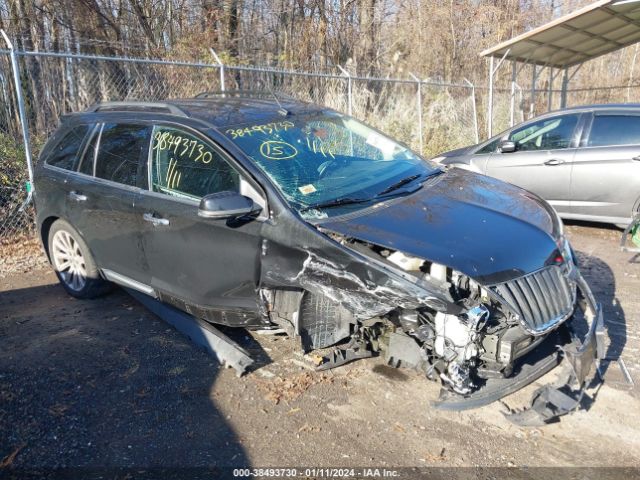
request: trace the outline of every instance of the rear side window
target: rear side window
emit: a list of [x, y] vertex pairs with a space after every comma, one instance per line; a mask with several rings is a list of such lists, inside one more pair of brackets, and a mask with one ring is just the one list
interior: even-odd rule
[[136, 187], [138, 168], [141, 156], [147, 149], [151, 130], [150, 126], [131, 124], [105, 124], [102, 129], [96, 161], [95, 172], [96, 177]]
[[54, 147], [46, 157], [45, 164], [72, 171], [75, 167], [80, 148], [89, 130], [89, 125], [79, 125], [74, 127], [65, 134], [60, 141], [56, 143]]
[[153, 191], [160, 192], [170, 195], [198, 199], [208, 194], [226, 191], [239, 191], [239, 175], [213, 148], [197, 137], [183, 131], [167, 127], [154, 127], [151, 160], [151, 186]]
[[596, 115], [594, 118], [588, 142], [588, 146], [604, 146], [625, 145], [640, 144], [640, 116], [624, 115]]

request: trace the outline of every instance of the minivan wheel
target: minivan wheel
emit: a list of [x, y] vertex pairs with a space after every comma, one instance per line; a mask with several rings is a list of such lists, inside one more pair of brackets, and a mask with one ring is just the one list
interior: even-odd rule
[[57, 220], [52, 225], [49, 231], [48, 243], [50, 260], [58, 278], [63, 287], [71, 296], [84, 299], [97, 297], [107, 292], [111, 286], [101, 278], [98, 269], [86, 244], [80, 236], [70, 224], [63, 220]]

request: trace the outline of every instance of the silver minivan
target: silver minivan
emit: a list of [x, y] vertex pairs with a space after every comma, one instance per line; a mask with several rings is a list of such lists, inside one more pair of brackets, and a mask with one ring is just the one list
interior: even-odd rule
[[480, 144], [444, 153], [433, 159], [440, 164], [454, 166], [482, 173], [511, 183], [538, 194], [549, 202], [563, 218], [603, 222], [626, 226], [640, 209], [640, 104], [610, 104], [578, 107], [548, 113], [518, 125]]

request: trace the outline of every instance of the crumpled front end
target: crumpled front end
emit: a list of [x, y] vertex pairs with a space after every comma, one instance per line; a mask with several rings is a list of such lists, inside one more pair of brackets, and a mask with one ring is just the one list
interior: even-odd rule
[[531, 383], [555, 367], [566, 357], [567, 372], [561, 385], [553, 385], [537, 392], [527, 413], [516, 412], [508, 418], [521, 424], [541, 424], [574, 409], [580, 401], [584, 385], [595, 360], [603, 357], [604, 330], [601, 311], [575, 263], [568, 243], [558, 243], [543, 267], [533, 272], [494, 276], [499, 282], [478, 281], [453, 268], [390, 248], [329, 231], [309, 231], [302, 248], [292, 249], [276, 238], [267, 241], [263, 250], [262, 295], [271, 320], [299, 338], [305, 351], [335, 346], [319, 369], [330, 369], [356, 359], [379, 355], [390, 365], [417, 369], [442, 385], [442, 393], [435, 406], [446, 409], [467, 409], [489, 404]]

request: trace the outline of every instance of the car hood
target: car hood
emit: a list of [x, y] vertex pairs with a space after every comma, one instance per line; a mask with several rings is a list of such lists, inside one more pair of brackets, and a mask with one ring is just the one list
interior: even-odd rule
[[492, 178], [458, 169], [452, 169], [428, 182], [419, 190], [405, 197], [396, 198], [353, 213], [323, 221], [319, 226], [323, 229], [449, 266], [486, 285], [509, 280], [542, 268], [557, 255], [560, 236], [557, 215], [548, 204], [530, 192]]

